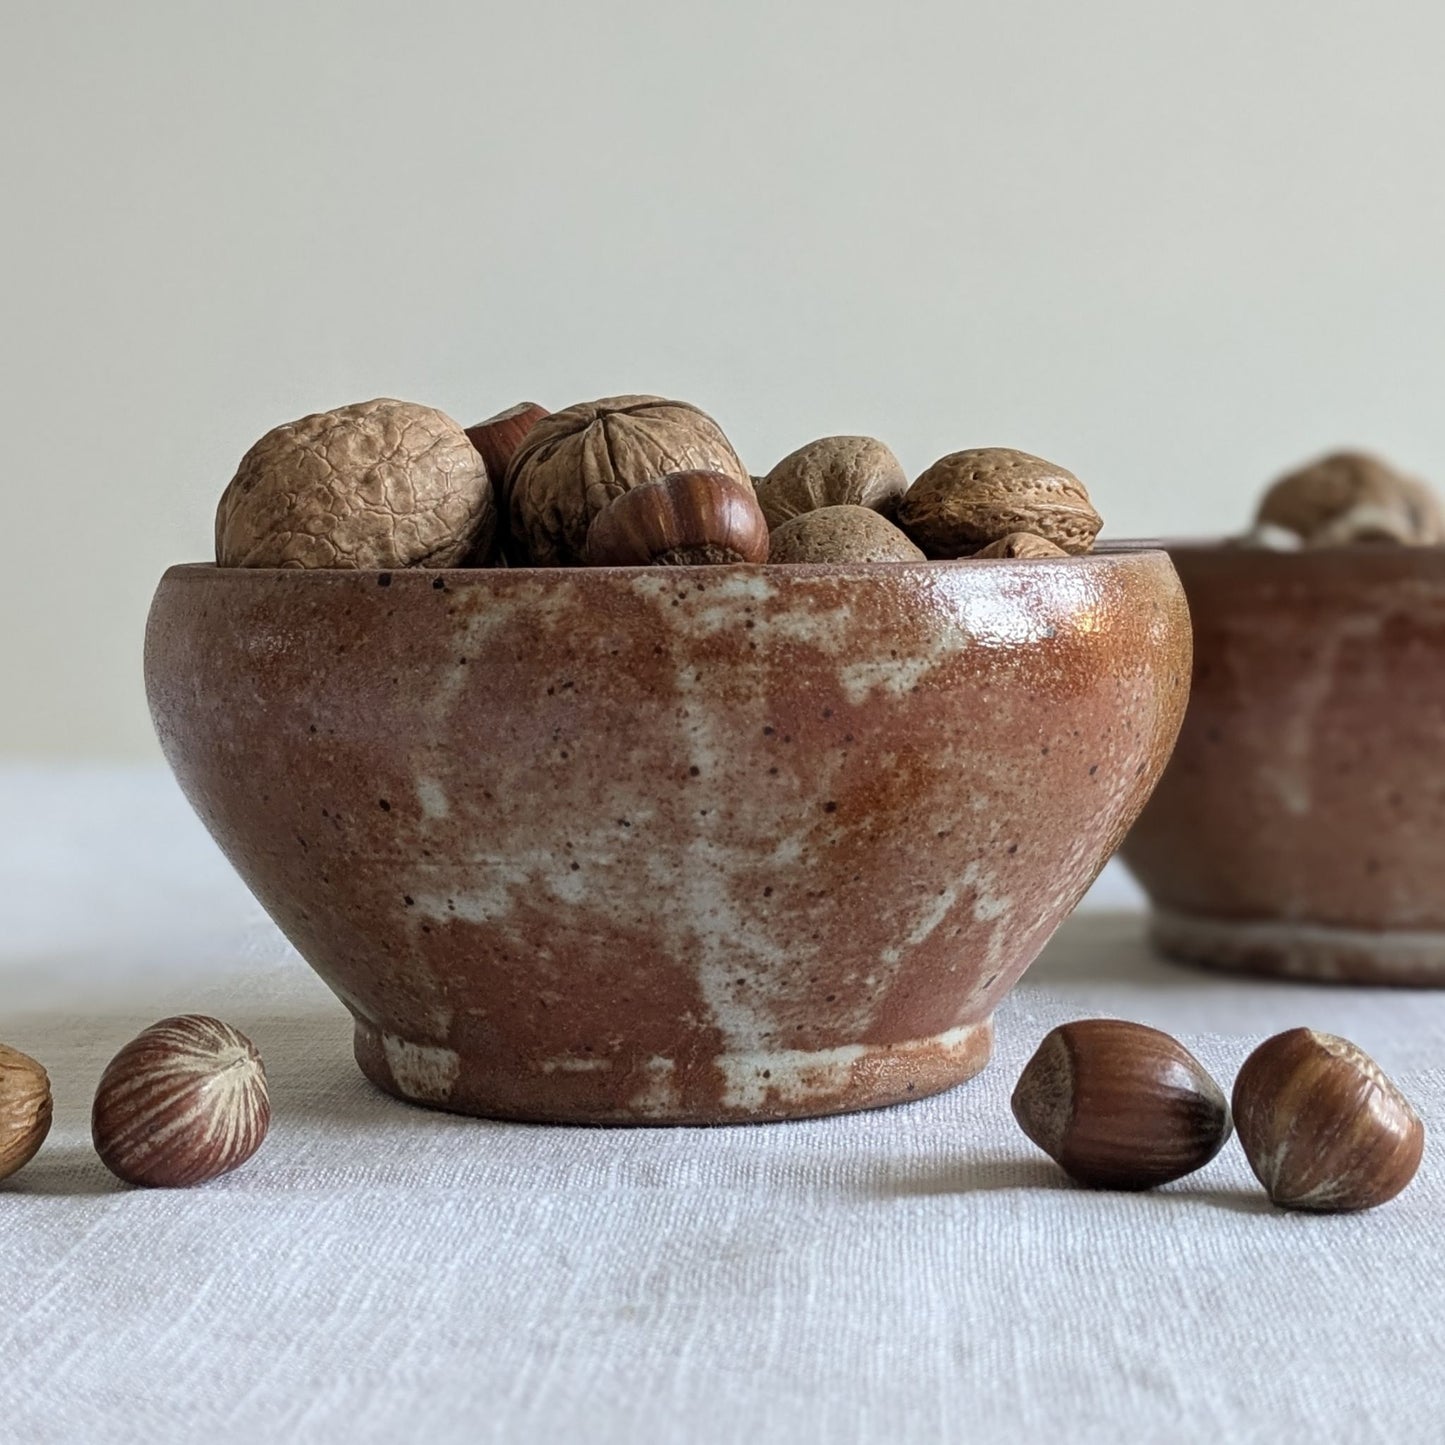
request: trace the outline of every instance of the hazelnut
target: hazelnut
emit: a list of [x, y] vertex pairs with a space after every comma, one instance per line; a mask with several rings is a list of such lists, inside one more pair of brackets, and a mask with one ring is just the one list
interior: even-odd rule
[[615, 498], [594, 516], [587, 535], [586, 560], [590, 565], [695, 565], [766, 561], [769, 543], [767, 525], [750, 487], [739, 484], [734, 478], [713, 471], [678, 472], [635, 487]]
[[488, 548], [496, 523], [496, 508], [483, 461], [459, 425], [431, 407], [387, 399], [379, 399], [308, 416], [271, 430], [249, 449], [219, 503], [215, 532], [217, 565], [298, 568], [367, 568], [444, 567], [456, 565], [467, 553]]
[[482, 458], [489, 476], [498, 492], [498, 501], [504, 503], [505, 499], [500, 490], [513, 457], [534, 425], [552, 414], [536, 403], [522, 402], [466, 429], [465, 433]]
[[770, 560], [777, 563], [844, 563], [924, 560], [924, 554], [891, 522], [877, 511], [861, 505], [836, 505], [805, 512], [781, 524], [772, 532]]
[[1423, 1153], [1424, 1125], [1399, 1089], [1362, 1050], [1342, 1038], [1298, 1027], [1268, 1039], [1250, 1054], [1234, 1082], [1233, 1105], [1240, 1140], [1252, 1169], [1275, 1204], [1288, 1208], [1327, 1212], [1364, 1210], [1394, 1199], [1414, 1177]]
[[591, 520], [609, 501], [634, 487], [675, 472], [699, 470], [722, 473], [751, 490], [751, 478], [715, 421], [693, 406], [651, 395], [613, 397], [575, 405], [541, 420], [530, 430], [513, 458], [504, 484], [509, 510], [508, 524], [511, 536], [532, 565], [567, 565], [582, 562]]
[[[466, 434], [482, 458], [495, 495], [498, 517], [495, 540], [505, 561], [515, 561], [514, 551], [505, 535], [509, 506], [504, 482], [512, 459], [533, 425], [552, 414], [537, 404], [524, 401], [466, 429]], [[472, 552], [466, 560], [467, 565], [487, 565], [492, 559], [493, 545]]]
[[161, 1187], [181, 1187], [206, 1182], [239, 1167], [257, 1151], [267, 1134], [270, 1112], [265, 1074], [259, 1054], [249, 1039], [227, 1024], [206, 1016], [189, 1015], [165, 1019], [146, 1029], [115, 1056], [102, 1076], [93, 1105], [92, 1132], [95, 1148], [108, 1169], [127, 1183]]
[[1280, 478], [1268, 489], [1258, 508], [1255, 529], [1280, 528], [1299, 537], [1307, 547], [1332, 546], [1371, 541], [1425, 546], [1445, 540], [1445, 526], [1436, 497], [1424, 483], [1398, 471], [1377, 457], [1357, 452], [1339, 452], [1317, 460]]
[[956, 557], [974, 553], [980, 548], [1017, 532], [1028, 532], [1048, 540], [1069, 554], [1089, 552], [1102, 523], [1082, 482], [1065, 469], [1026, 453], [1000, 447], [959, 451], [937, 461], [917, 479], [898, 504], [897, 523], [931, 557]]
[[825, 507], [857, 504], [890, 516], [907, 487], [907, 476], [895, 455], [884, 443], [867, 436], [831, 436], [812, 441], [783, 458], [757, 485], [758, 499], [771, 530], [799, 515]]
[[1056, 558], [1068, 555], [1063, 549], [1044, 538], [1028, 532], [1015, 532], [997, 540], [972, 555], [976, 558], [1034, 559]]
[[1067, 1023], [1047, 1035], [1023, 1071], [1012, 1096], [1012, 1110], [1024, 1133], [1079, 1183], [1098, 1188], [1141, 1190], [1175, 1180], [1199, 1169], [1217, 1154], [1231, 1131], [1224, 1093], [1193, 1055], [1168, 1034], [1142, 1025], [1107, 1018]]
[[46, 1070], [34, 1059], [10, 1047], [0, 1044], [0, 1181], [14, 1174], [34, 1157], [48, 1134], [52, 1121], [52, 1096]]

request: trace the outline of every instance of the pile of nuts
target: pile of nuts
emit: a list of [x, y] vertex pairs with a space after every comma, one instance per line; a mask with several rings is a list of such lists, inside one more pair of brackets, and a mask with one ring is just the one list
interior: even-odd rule
[[[1012, 1099], [1013, 1112], [1024, 1132], [1076, 1182], [1096, 1188], [1143, 1190], [1184, 1177], [1212, 1160], [1231, 1135], [1230, 1109], [1220, 1088], [1195, 1057], [1169, 1035], [1141, 1024], [1093, 1018], [1063, 1025], [1047, 1035], [1019, 1078]], [[1283, 1208], [1321, 1212], [1358, 1211], [1385, 1203], [1405, 1189], [1421, 1163], [1424, 1124], [1399, 1089], [1354, 1043], [1303, 1027], [1268, 1038], [1248, 1057], [1237, 1076], [1232, 1097], [1234, 1124], [1247, 1160], [1272, 1201]]]
[[909, 486], [901, 464], [884, 443], [860, 436], [827, 436], [795, 450], [762, 478], [750, 475], [716, 421], [692, 405], [651, 395], [630, 395], [577, 404], [555, 413], [525, 402], [466, 429], [431, 407], [383, 398], [316, 414], [271, 430], [248, 451], [218, 505], [215, 560], [225, 567], [365, 568], [882, 562], [968, 557], [1053, 558], [1090, 551], [1101, 524], [1083, 484], [1068, 471], [1026, 453], [996, 447], [959, 451], [939, 459]]
[[[109, 1171], [129, 1184], [157, 1187], [181, 1187], [208, 1182], [242, 1165], [262, 1146], [271, 1120], [265, 1069], [252, 1041], [226, 1023], [202, 1015], [187, 1015], [165, 1019], [144, 1030], [115, 1056], [101, 1077], [92, 1108], [92, 1142]], [[0, 1181], [21, 1170], [41, 1148], [52, 1123], [52, 1097], [48, 1074], [40, 1062], [0, 1044]]]
[[1281, 550], [1373, 543], [1424, 546], [1445, 543], [1445, 515], [1428, 484], [1367, 453], [1345, 451], [1327, 455], [1281, 477], [1269, 487], [1259, 505], [1253, 526], [1243, 539], [1243, 544]]

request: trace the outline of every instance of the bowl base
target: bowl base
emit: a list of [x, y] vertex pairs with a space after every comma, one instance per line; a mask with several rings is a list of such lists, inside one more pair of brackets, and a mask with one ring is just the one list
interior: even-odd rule
[[1220, 919], [1154, 909], [1150, 919], [1150, 938], [1155, 947], [1171, 958], [1218, 969], [1305, 981], [1412, 987], [1445, 987], [1445, 932], [1355, 929], [1298, 921]]
[[658, 1057], [615, 1067], [606, 1057], [587, 1055], [544, 1060], [529, 1070], [499, 1067], [494, 1058], [465, 1058], [449, 1047], [408, 1041], [358, 1018], [354, 1052], [364, 1075], [380, 1089], [407, 1102], [454, 1113], [522, 1122], [622, 1126], [709, 1125], [781, 1121], [850, 1112], [908, 1102], [942, 1092], [978, 1074], [990, 1060], [993, 1032], [991, 1017], [935, 1036], [890, 1045], [856, 1044], [822, 1050], [779, 1050], [727, 1055], [697, 1063]]

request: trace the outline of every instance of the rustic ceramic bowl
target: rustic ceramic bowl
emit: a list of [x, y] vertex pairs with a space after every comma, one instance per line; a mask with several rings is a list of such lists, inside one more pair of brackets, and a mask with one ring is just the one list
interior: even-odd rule
[[418, 1103], [484, 1116], [595, 1123], [704, 1123], [808, 1116], [918, 1098], [969, 1078], [988, 1061], [992, 1012], [1114, 850], [1157, 778], [1183, 715], [1190, 666], [1188, 617], [1169, 559], [1159, 553], [1028, 561], [776, 567], [365, 572], [172, 568], [152, 607], [145, 650], [149, 698], [163, 748], [186, 794], [257, 898], [355, 1017], [357, 1061], [379, 1087]]
[[1445, 549], [1367, 546], [1288, 553], [1199, 544], [1169, 547], [1190, 601], [1195, 637], [1193, 692], [1180, 741], [1162, 782], [1124, 846], [1123, 855], [1154, 903], [1153, 934], [1162, 951], [1188, 960], [1268, 974], [1375, 983], [1445, 985]]

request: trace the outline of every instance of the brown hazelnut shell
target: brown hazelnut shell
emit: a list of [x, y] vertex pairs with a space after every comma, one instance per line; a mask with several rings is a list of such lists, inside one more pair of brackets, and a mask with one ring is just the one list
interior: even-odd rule
[[596, 514], [590, 526], [586, 546], [586, 561], [591, 565], [633, 566], [756, 563], [768, 560], [769, 537], [766, 522], [751, 490], [722, 473], [703, 471], [677, 472], [622, 493]]
[[481, 456], [493, 489], [498, 517], [495, 535], [488, 547], [475, 549], [465, 560], [464, 566], [486, 566], [499, 559], [504, 565], [516, 561], [516, 548], [511, 545], [507, 536], [508, 500], [505, 483], [510, 463], [533, 426], [552, 414], [537, 403], [523, 401], [465, 429], [467, 437]]
[[510, 463], [533, 426], [552, 414], [536, 403], [523, 401], [465, 429], [466, 435], [483, 459], [489, 476], [498, 492], [498, 501], [506, 502], [501, 490]]
[[1095, 1188], [1142, 1190], [1173, 1181], [1199, 1169], [1217, 1154], [1230, 1134], [1229, 1111], [1222, 1090], [1194, 1056], [1169, 1034], [1140, 1024], [1111, 1019], [1089, 1019], [1063, 1025], [1046, 1036], [1020, 1076], [1011, 1100], [1013, 1112], [1025, 1134], [1079, 1183]]
[[1414, 1177], [1423, 1154], [1425, 1126], [1401, 1091], [1360, 1048], [1343, 1038], [1298, 1027], [1268, 1039], [1252, 1052], [1238, 1073], [1232, 1094], [1238, 1135], [1248, 1161], [1273, 1202], [1283, 1207], [1320, 1212], [1356, 1211], [1381, 1205], [1399, 1194]]

